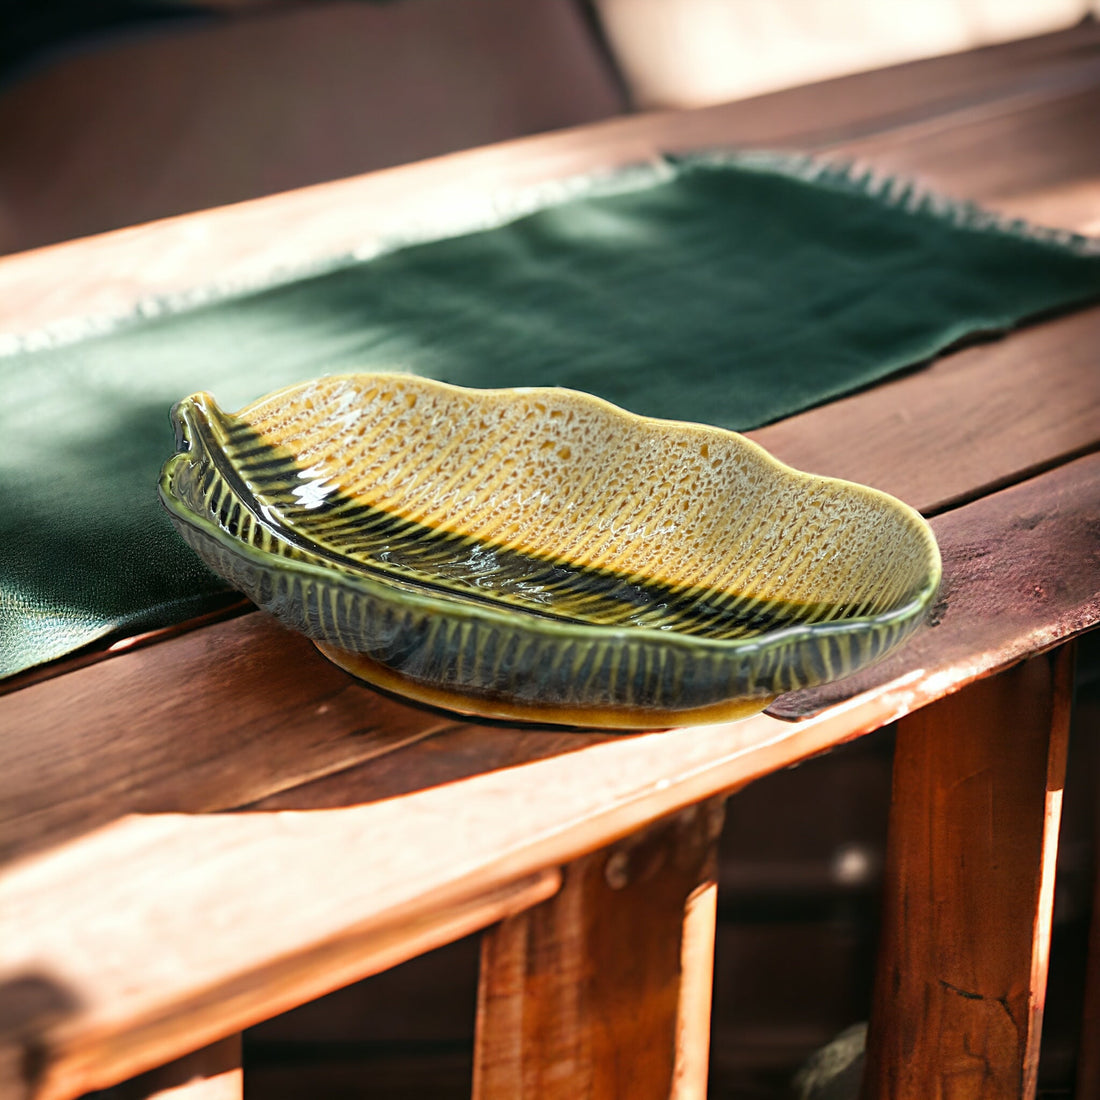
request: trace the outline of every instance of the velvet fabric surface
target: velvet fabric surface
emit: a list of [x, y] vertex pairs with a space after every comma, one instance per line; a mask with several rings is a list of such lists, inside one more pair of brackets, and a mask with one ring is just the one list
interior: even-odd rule
[[467, 386], [561, 385], [588, 391], [640, 413], [748, 430], [920, 365], [961, 339], [1003, 332], [1021, 321], [1100, 297], [1100, 255], [1090, 242], [1010, 224], [905, 186], [799, 160], [739, 155], [664, 162], [598, 180], [573, 182], [526, 213], [500, 214], [498, 224], [416, 243], [242, 295], [158, 304], [103, 331], [57, 341], [33, 337], [0, 356], [0, 676], [6, 676], [103, 640], [184, 620], [227, 600], [226, 588], [175, 534], [156, 497], [157, 475], [174, 446], [167, 411], [183, 395], [207, 389], [229, 410], [290, 383], [329, 373], [396, 368]]

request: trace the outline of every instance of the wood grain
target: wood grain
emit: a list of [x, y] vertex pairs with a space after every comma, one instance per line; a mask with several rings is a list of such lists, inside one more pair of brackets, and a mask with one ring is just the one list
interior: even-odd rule
[[[4, 1054], [14, 1050], [27, 1096], [42, 1100], [73, 1097], [153, 1069], [259, 1021], [478, 930], [548, 899], [559, 888], [559, 872], [549, 868], [472, 895], [437, 881], [430, 905], [410, 907], [396, 899], [419, 877], [415, 866], [396, 877], [407, 879], [404, 889], [348, 873], [377, 847], [377, 836], [346, 819], [225, 818], [160, 815], [109, 827], [70, 849], [66, 878], [93, 883], [89, 891], [78, 886], [61, 921], [38, 910], [60, 865], [24, 867], [0, 887], [0, 991], [33, 981], [63, 997], [67, 1011], [35, 1016], [23, 1026], [17, 1003], [8, 1010], [14, 1021]], [[274, 849], [253, 842], [274, 825], [278, 838]], [[132, 953], [143, 939], [155, 950], [142, 960]], [[261, 972], [251, 967], [258, 951], [267, 960]], [[219, 896], [205, 892], [216, 878], [222, 880]]]
[[[156, 1065], [493, 919], [492, 906], [514, 913], [557, 882], [538, 878], [517, 893], [512, 884], [621, 839], [653, 822], [890, 722], [1094, 624], [1100, 618], [1099, 455], [959, 509], [956, 585], [940, 620], [903, 664], [880, 671], [896, 678], [802, 722], [788, 723], [763, 715], [737, 723], [603, 739], [568, 752], [568, 731], [553, 732], [559, 749], [548, 751], [539, 731], [462, 727], [395, 756], [269, 797], [258, 812], [204, 815], [154, 813], [132, 816], [10, 866], [0, 877], [0, 984], [39, 978], [62, 998], [68, 1010], [20, 1017], [15, 1030], [41, 1054], [41, 1096], [49, 1100]], [[431, 748], [436, 762], [422, 786], [420, 753]], [[1039, 542], [1044, 554], [1014, 568], [1011, 562]], [[272, 813], [292, 805], [309, 812]]]
[[[1100, 150], [1098, 116], [1100, 93], [1095, 74], [1084, 71], [1054, 86], [1029, 89], [935, 118], [920, 120], [837, 146], [856, 159], [872, 159], [877, 171], [918, 177], [935, 187], [957, 192], [1014, 216], [1031, 217], [1030, 196], [1043, 196], [1044, 208], [1053, 214], [1052, 197], [1069, 181], [1090, 181], [1094, 186], [1100, 178]], [[1067, 204], [1065, 215], [1056, 214], [1059, 224], [1084, 230], [1085, 225], [1070, 223], [1072, 204]], [[1083, 215], [1086, 226], [1100, 214], [1095, 202]]]
[[1038, 657], [925, 708], [898, 722], [881, 941], [863, 1090], [864, 1100], [936, 1100], [953, 1097], [1029, 1100], [1035, 1096], [1054, 892], [1054, 874], [1073, 682], [1071, 647], [1063, 647], [1056, 655]]
[[676, 1018], [674, 1069], [670, 1100], [706, 1100], [709, 1094], [710, 1044], [717, 924], [718, 882], [718, 849], [724, 818], [725, 795], [693, 809], [703, 815], [713, 836], [710, 853], [699, 882], [685, 900], [680, 931], [679, 993]]
[[[1061, 101], [1100, 79], [1100, 35], [1094, 22], [1057, 35], [852, 76], [716, 107], [633, 115], [571, 130], [526, 138], [28, 252], [0, 260], [0, 333], [24, 333], [79, 318], [110, 318], [131, 313], [137, 302], [205, 286], [215, 270], [224, 285], [245, 287], [408, 234], [462, 211], [484, 212], [501, 199], [557, 179], [649, 159], [658, 154], [725, 145], [838, 150], [895, 164], [894, 133], [932, 121], [939, 135], [921, 139], [921, 159], [905, 162], [963, 197], [988, 200], [1005, 194], [1004, 181], [1019, 174], [998, 165], [1024, 166], [1038, 158], [1028, 141], [1041, 141], [1043, 213], [1052, 224], [1077, 225], [1082, 215], [1080, 200], [1069, 201], [1064, 217], [1052, 181], [1067, 183], [1082, 163], [1094, 164], [1086, 147], [1094, 132], [1042, 127], [1035, 110], [1057, 120]], [[1003, 156], [993, 164], [980, 132], [987, 103]], [[1025, 115], [1022, 132], [1013, 135], [1011, 119], [1018, 110]], [[962, 123], [965, 139], [955, 137], [955, 120]]]
[[274, 620], [254, 614], [139, 650], [0, 697], [0, 860], [93, 829], [128, 812], [197, 812], [224, 809], [394, 751], [457, 724], [455, 719], [410, 708], [366, 689], [318, 655], [310, 642], [281, 628]]
[[797, 468], [873, 485], [932, 515], [998, 489], [1100, 446], [1100, 308], [1093, 308], [1020, 330], [1009, 338], [975, 346], [943, 358], [927, 368], [747, 434], [779, 458]]
[[[721, 800], [683, 811], [615, 845], [572, 862], [565, 870], [561, 893], [537, 908], [510, 918], [483, 936], [473, 1092], [475, 1100], [662, 1100], [706, 1097], [716, 846], [722, 828]], [[697, 942], [706, 935], [705, 905], [699, 892], [710, 902], [709, 942]]]

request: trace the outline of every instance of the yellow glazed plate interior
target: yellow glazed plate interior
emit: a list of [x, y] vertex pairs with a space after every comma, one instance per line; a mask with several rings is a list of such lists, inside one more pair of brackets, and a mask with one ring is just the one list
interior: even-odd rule
[[178, 529], [210, 567], [284, 622], [311, 637], [328, 657], [361, 679], [418, 701], [478, 716], [620, 728], [641, 728], [729, 719], [761, 710], [779, 693], [836, 679], [880, 658], [919, 625], [940, 581], [940, 557], [930, 528], [915, 511], [878, 490], [791, 470], [739, 434], [716, 428], [636, 416], [590, 395], [562, 389], [470, 390], [400, 373], [324, 377], [266, 397], [231, 415], [204, 393], [187, 398], [174, 409], [179, 449], [163, 470], [159, 491]]

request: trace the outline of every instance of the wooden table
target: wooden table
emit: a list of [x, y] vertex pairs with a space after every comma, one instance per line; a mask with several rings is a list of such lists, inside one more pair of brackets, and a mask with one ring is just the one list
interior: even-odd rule
[[[239, 1096], [234, 1036], [252, 1024], [479, 928], [484, 934], [474, 1089], [477, 1098], [704, 1096], [714, 912], [714, 847], [727, 795], [756, 778], [894, 721], [898, 727], [883, 936], [868, 1056], [867, 1097], [1024, 1097], [1034, 1095], [1072, 675], [1071, 639], [1100, 621], [1100, 307], [1044, 322], [752, 434], [787, 463], [885, 488], [931, 516], [946, 561], [943, 595], [927, 628], [886, 663], [843, 683], [781, 701], [776, 712], [733, 724], [626, 736], [480, 726], [415, 710], [358, 686], [299, 638], [252, 612], [142, 639], [16, 679], [0, 698], [0, 1095], [60, 1100], [164, 1065], [136, 1087], [146, 1095], [190, 1081], [179, 1097]], [[199, 286], [212, 270], [242, 283], [375, 241], [447, 204], [470, 206], [562, 176], [681, 150], [740, 143], [844, 153], [1015, 215], [1100, 234], [1100, 28], [1089, 24], [1067, 33], [696, 111], [635, 116], [482, 149], [0, 260], [0, 335], [130, 310], [138, 298]]]

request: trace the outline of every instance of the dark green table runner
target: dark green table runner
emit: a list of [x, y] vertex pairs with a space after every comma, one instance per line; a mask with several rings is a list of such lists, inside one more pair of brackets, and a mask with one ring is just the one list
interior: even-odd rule
[[558, 384], [594, 392], [638, 412], [750, 429], [922, 362], [965, 336], [1004, 330], [1025, 318], [1100, 297], [1100, 257], [1078, 240], [999, 225], [975, 211], [798, 162], [756, 157], [676, 162], [589, 184], [586, 192], [483, 231], [430, 241], [243, 296], [127, 320], [108, 333], [40, 350], [18, 350], [0, 360], [0, 677], [59, 656], [120, 630], [140, 631], [184, 619], [224, 599], [224, 587], [176, 536], [156, 501], [156, 474], [173, 447], [167, 409], [180, 396], [205, 388], [230, 409], [286, 384], [333, 371], [397, 368], [472, 386]]

